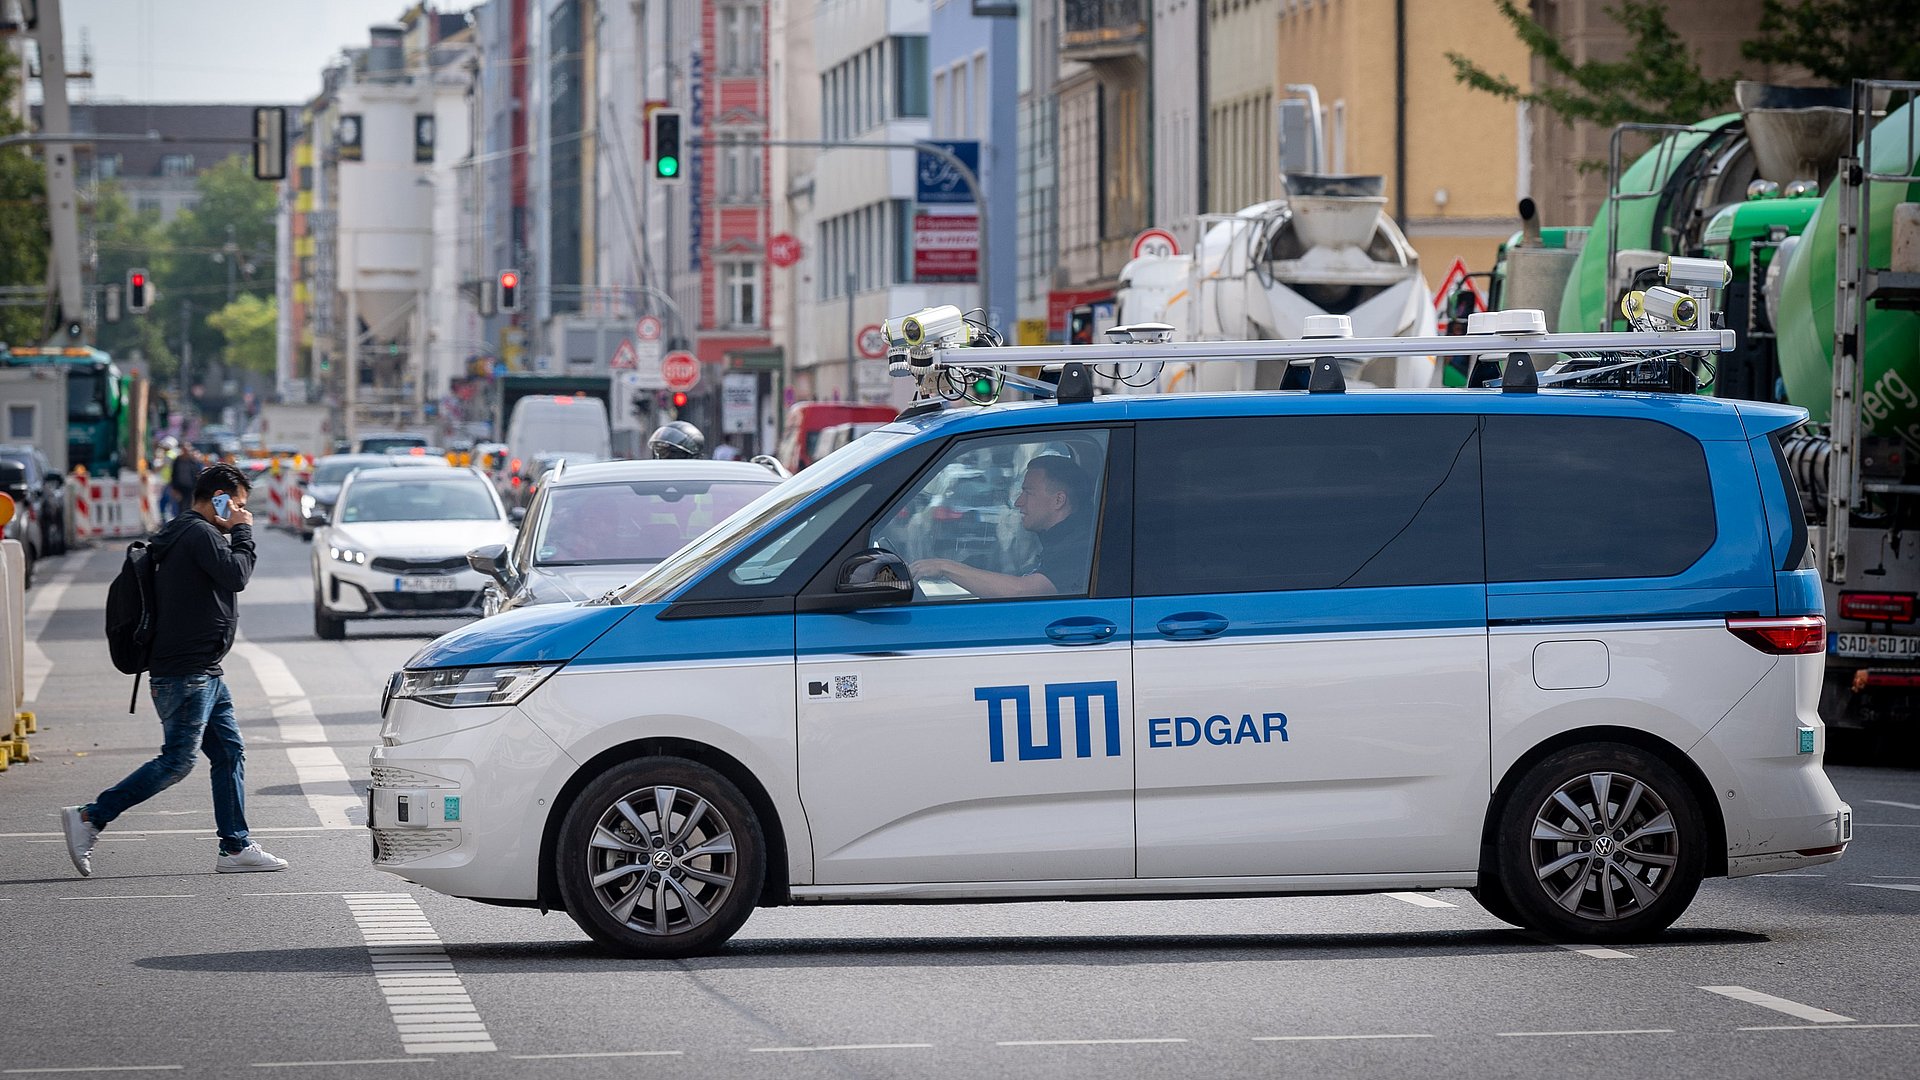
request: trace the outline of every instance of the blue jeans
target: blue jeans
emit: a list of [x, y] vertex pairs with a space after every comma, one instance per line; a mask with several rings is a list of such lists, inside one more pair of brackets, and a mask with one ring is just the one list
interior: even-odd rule
[[244, 745], [227, 688], [219, 677], [204, 674], [188, 676], [154, 676], [149, 679], [151, 695], [161, 720], [164, 736], [162, 752], [85, 807], [87, 820], [102, 829], [128, 809], [151, 798], [184, 778], [193, 768], [196, 747], [204, 751], [212, 766], [212, 796], [221, 852], [230, 854], [244, 850], [250, 842], [244, 811]]

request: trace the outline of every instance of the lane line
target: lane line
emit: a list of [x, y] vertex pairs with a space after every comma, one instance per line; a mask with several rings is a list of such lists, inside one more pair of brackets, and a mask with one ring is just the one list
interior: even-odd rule
[[1850, 1023], [1843, 1024], [1778, 1025], [1774, 1026], [1741, 1027], [1735, 1030], [1744, 1032], [1765, 1031], [1810, 1030], [1898, 1029], [1909, 1029], [1920, 1028], [1920, 1023], [1874, 1024]]
[[350, 893], [342, 896], [366, 945], [375, 980], [404, 1049], [410, 1055], [496, 1052], [497, 1048], [445, 952], [443, 944], [412, 896], [404, 893]]
[[1740, 986], [1700, 986], [1702, 990], [1766, 1008], [1818, 1024], [1853, 1023], [1853, 1018]]
[[154, 1071], [183, 1071], [184, 1065], [142, 1065], [140, 1066], [87, 1066], [65, 1067], [13, 1068], [0, 1070], [0, 1075], [19, 1075], [32, 1074]]
[[1856, 882], [1847, 884], [1851, 887], [1863, 887], [1881, 889], [1905, 891], [1920, 892], [1920, 885], [1889, 882]]
[[1532, 943], [1549, 946], [1597, 959], [1635, 959], [1633, 954], [1609, 948], [1597, 946], [1557, 942], [1532, 931], [1514, 929], [1509, 932]]
[[1887, 800], [1871, 799], [1861, 800], [1868, 803], [1904, 809], [1920, 811], [1920, 804], [1905, 802]]
[[542, 1054], [522, 1054], [508, 1055], [515, 1060], [545, 1060], [613, 1058], [684, 1055], [684, 1050], [646, 1050], [640, 1051], [591, 1052]]
[[[322, 831], [347, 831], [365, 833], [366, 826], [348, 823], [343, 825], [312, 825], [285, 827], [249, 827], [250, 834], [285, 834], [314, 833]], [[190, 828], [186, 829], [137, 829], [115, 830], [126, 836], [140, 835], [145, 836], [166, 835], [187, 836], [210, 840], [218, 838], [211, 828]], [[0, 833], [0, 839], [64, 838], [60, 832], [27, 832]]]
[[252, 1063], [251, 1067], [260, 1068], [333, 1067], [338, 1066], [393, 1064], [427, 1062], [432, 1062], [432, 1058], [411, 1057], [395, 1059], [371, 1059], [295, 1062], [268, 1062]]
[[340, 758], [327, 742], [327, 737], [301, 685], [281, 658], [259, 645], [243, 639], [236, 642], [231, 651], [249, 666], [271, 703], [272, 714], [283, 742], [293, 744], [285, 748], [306, 802], [318, 818], [321, 828], [353, 827], [350, 813], [363, 807], [359, 796], [326, 793], [321, 786], [350, 785], [352, 780]]
[[46, 626], [59, 606], [69, 588], [94, 553], [89, 550], [84, 552], [70, 552], [65, 558], [70, 562], [55, 577], [37, 586], [25, 611], [24, 630], [22, 695], [24, 703], [30, 705], [36, 701], [53, 667], [52, 660], [40, 645]]
[[1920, 824], [1914, 823], [1891, 823], [1869, 822], [1854, 822], [1855, 827], [1910, 828], [1908, 829], [1920, 828]]
[[1005, 1041], [996, 1043], [997, 1046], [1008, 1047], [1064, 1046], [1097, 1045], [1128, 1045], [1186, 1043], [1190, 1040], [1183, 1038], [1144, 1038], [1140, 1039], [1098, 1039]]
[[810, 1053], [824, 1049], [933, 1049], [933, 1043], [925, 1042], [871, 1042], [869, 1043], [839, 1043], [839, 1045], [752, 1045], [747, 1048], [747, 1053]]
[[1801, 878], [1824, 879], [1829, 875], [1818, 873], [1783, 872], [1757, 875], [1758, 878]]
[[193, 898], [195, 894], [145, 894], [143, 895], [83, 896], [65, 896], [56, 898], [63, 901], [92, 901], [179, 898]]
[[1362, 1034], [1274, 1036], [1252, 1037], [1253, 1042], [1303, 1042], [1326, 1041], [1428, 1039], [1436, 1037], [1426, 1033], [1405, 1033], [1403, 1034]]
[[1419, 892], [1392, 892], [1383, 895], [1414, 906], [1430, 908], [1455, 908], [1459, 906]]
[[1528, 1031], [1495, 1033], [1497, 1037], [1537, 1037], [1560, 1036], [1596, 1036], [1663, 1034], [1671, 1034], [1676, 1033], [1674, 1029], [1620, 1029], [1613, 1030]]

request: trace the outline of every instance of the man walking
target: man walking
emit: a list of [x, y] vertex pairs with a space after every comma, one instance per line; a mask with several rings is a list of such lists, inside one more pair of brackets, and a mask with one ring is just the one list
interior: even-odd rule
[[278, 871], [289, 865], [249, 840], [244, 811], [244, 745], [219, 663], [232, 646], [237, 625], [236, 594], [245, 588], [255, 566], [247, 478], [233, 465], [215, 463], [196, 477], [188, 510], [165, 525], [151, 543], [157, 628], [149, 668], [149, 689], [161, 721], [164, 736], [162, 752], [86, 806], [66, 807], [61, 818], [71, 859], [82, 876], [91, 875], [90, 857], [100, 831], [131, 807], [148, 800], [185, 777], [193, 767], [196, 746], [204, 750], [211, 764], [214, 813], [221, 847], [214, 869], [221, 873]]

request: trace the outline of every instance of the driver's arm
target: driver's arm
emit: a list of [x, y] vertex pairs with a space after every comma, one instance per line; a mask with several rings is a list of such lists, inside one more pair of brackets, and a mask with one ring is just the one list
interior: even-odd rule
[[993, 598], [1057, 595], [1059, 591], [1045, 575], [1036, 572], [1018, 575], [989, 571], [944, 558], [934, 558], [914, 562], [910, 567], [915, 578], [946, 578], [975, 596]]

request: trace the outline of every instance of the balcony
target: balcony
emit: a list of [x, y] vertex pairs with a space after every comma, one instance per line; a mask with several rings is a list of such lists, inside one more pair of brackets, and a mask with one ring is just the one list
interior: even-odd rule
[[1062, 0], [1062, 28], [1060, 53], [1063, 60], [1091, 61], [1144, 56], [1148, 41], [1146, 13], [1148, 0]]

